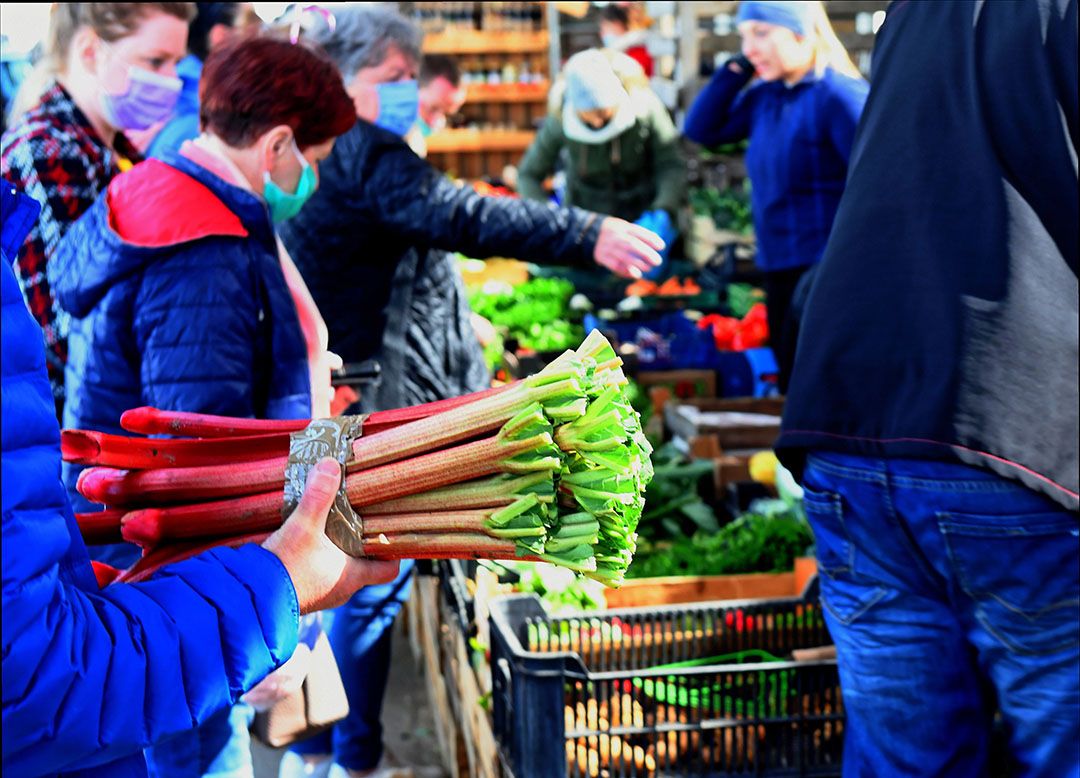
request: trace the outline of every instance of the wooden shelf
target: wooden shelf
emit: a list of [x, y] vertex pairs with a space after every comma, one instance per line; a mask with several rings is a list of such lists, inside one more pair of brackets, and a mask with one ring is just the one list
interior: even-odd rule
[[437, 132], [426, 138], [428, 154], [478, 152], [522, 152], [530, 146], [535, 136], [535, 131], [508, 131], [504, 130], [488, 131], [464, 129], [451, 129]]
[[525, 84], [520, 83], [498, 84], [485, 84], [479, 83], [466, 85], [466, 102], [471, 103], [530, 103], [546, 101], [550, 84], [546, 80], [542, 82]]
[[467, 55], [493, 53], [547, 53], [549, 44], [549, 35], [547, 31], [525, 32], [493, 32], [478, 30], [453, 29], [438, 33], [429, 33], [424, 37], [423, 48], [425, 54]]
[[[741, 51], [741, 39], [737, 32], [724, 35], [718, 35], [708, 30], [697, 30], [698, 38], [705, 44], [729, 48], [735, 51]], [[866, 33], [848, 32], [836, 30], [837, 36], [849, 51], [872, 48], [876, 40], [876, 35], [872, 33]]]

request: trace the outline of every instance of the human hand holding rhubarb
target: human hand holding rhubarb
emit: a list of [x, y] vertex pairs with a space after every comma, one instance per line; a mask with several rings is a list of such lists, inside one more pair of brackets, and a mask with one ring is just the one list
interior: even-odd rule
[[647, 272], [661, 265], [662, 261], [659, 252], [665, 248], [665, 243], [661, 238], [648, 229], [614, 217], [607, 217], [602, 222], [594, 253], [595, 262], [622, 277], [639, 279]]
[[335, 460], [327, 458], [320, 461], [310, 473], [304, 493], [299, 504], [288, 520], [263, 543], [263, 547], [279, 557], [292, 578], [301, 614], [333, 608], [343, 604], [357, 591], [364, 586], [392, 581], [398, 574], [399, 562], [353, 559], [331, 541], [325, 532], [327, 517], [341, 482], [341, 467]]

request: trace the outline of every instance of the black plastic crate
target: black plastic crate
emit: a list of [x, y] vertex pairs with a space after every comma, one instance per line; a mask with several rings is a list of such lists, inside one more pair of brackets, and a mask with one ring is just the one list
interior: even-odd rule
[[792, 650], [831, 645], [814, 586], [803, 599], [729, 601], [660, 608], [633, 608], [556, 618], [548, 617], [534, 595], [517, 595], [493, 600], [491, 610], [494, 728], [505, 773], [518, 778], [615, 778], [675, 776], [840, 776], [844, 723], [836, 661], [794, 662], [788, 659]]

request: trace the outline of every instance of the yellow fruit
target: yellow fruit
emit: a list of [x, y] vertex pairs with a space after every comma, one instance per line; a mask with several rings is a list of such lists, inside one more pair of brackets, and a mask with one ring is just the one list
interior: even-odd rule
[[749, 461], [749, 470], [752, 479], [757, 482], [769, 485], [775, 485], [776, 468], [779, 463], [773, 451], [761, 451], [753, 455]]

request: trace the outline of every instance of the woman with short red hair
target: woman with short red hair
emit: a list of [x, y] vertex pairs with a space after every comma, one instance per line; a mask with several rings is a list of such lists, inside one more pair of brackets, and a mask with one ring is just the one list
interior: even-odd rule
[[[330, 152], [336, 137], [353, 127], [356, 112], [336, 69], [320, 52], [270, 36], [238, 40], [209, 55], [200, 86], [201, 135], [164, 159], [146, 161], [114, 179], [103, 196], [68, 233], [53, 259], [57, 301], [72, 315], [64, 426], [123, 434], [119, 421], [124, 410], [139, 406], [257, 418], [297, 418], [330, 415], [330, 374], [336, 358], [327, 351], [327, 330], [302, 280], [276, 237], [275, 224], [295, 215], [318, 185], [318, 165]], [[251, 711], [242, 707], [214, 715], [199, 731], [154, 748], [155, 775], [251, 775], [246, 726]], [[123, 544], [98, 553], [98, 558], [123, 568], [137, 557], [137, 548]], [[95, 510], [74, 490], [80, 468], [65, 466], [64, 478], [76, 510]]]

